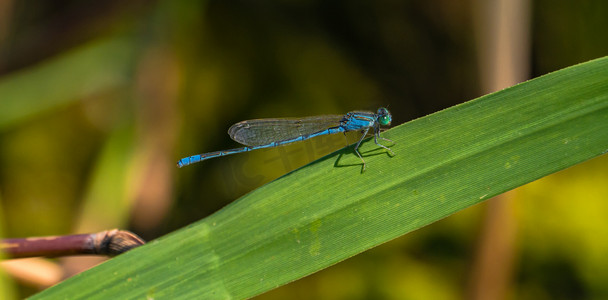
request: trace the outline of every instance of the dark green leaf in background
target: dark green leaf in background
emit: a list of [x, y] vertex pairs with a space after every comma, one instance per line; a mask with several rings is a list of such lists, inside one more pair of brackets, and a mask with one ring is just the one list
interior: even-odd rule
[[126, 76], [132, 67], [132, 59], [134, 52], [133, 46], [126, 38], [115, 38], [94, 42], [62, 55], [49, 61], [27, 69], [0, 80], [0, 129], [4, 128], [33, 115], [68, 104], [91, 94], [123, 85], [130, 79]]

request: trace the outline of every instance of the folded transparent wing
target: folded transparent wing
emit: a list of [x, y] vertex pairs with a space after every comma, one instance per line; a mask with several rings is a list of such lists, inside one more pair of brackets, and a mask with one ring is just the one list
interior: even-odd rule
[[345, 115], [323, 115], [321, 116], [316, 116], [300, 118], [284, 118], [248, 120], [237, 123], [231, 126], [228, 132], [232, 139], [244, 145], [251, 146], [256, 146], [268, 144], [274, 142], [278, 142], [312, 134], [328, 128], [339, 126], [341, 121]]

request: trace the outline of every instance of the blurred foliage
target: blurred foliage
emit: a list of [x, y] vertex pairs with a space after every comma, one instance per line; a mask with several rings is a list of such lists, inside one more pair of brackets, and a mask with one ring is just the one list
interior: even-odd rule
[[[0, 299], [11, 299], [16, 298], [14, 284], [13, 280], [7, 275], [0, 266]], [[0, 237], [4, 236], [4, 228], [3, 230], [4, 225], [2, 220], [0, 218]], [[0, 201], [0, 215], [3, 215], [3, 211], [2, 206]], [[4, 253], [0, 253], [0, 260], [4, 259], [3, 254]], [[1, 196], [0, 199], [1, 201]]]
[[[199, 166], [178, 170], [166, 169], [182, 156], [234, 147], [225, 131], [231, 124], [249, 118], [334, 114], [389, 105], [396, 125], [478, 96], [471, 9], [475, 1], [284, 1], [269, 3], [242, 1], [159, 1], [99, 2], [66, 0], [49, 2], [8, 1], [0, 17], [0, 189], [6, 235], [11, 237], [69, 233], [127, 224], [149, 240], [203, 218], [243, 194], [331, 150], [310, 143], [209, 161]], [[608, 292], [600, 283], [608, 280], [601, 236], [608, 226], [601, 214], [607, 193], [602, 188], [607, 158], [601, 157], [524, 187], [517, 194], [519, 233], [517, 276], [511, 295], [517, 298], [605, 298]], [[481, 205], [262, 296], [267, 299], [288, 296], [344, 298], [460, 298], [480, 218]], [[532, 77], [607, 54], [608, 2], [602, 0], [576, 1], [532, 1]], [[158, 216], [150, 225], [139, 221], [147, 216]], [[100, 222], [110, 213], [112, 221]], [[260, 159], [271, 162], [251, 165]], [[145, 152], [160, 148], [160, 153]]]

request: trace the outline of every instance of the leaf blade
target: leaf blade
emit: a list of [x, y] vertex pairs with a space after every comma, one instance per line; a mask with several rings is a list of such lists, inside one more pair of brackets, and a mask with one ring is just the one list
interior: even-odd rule
[[74, 277], [37, 295], [43, 297], [135, 298], [144, 295], [156, 298], [241, 298], [250, 297], [307, 275], [508, 190], [606, 152], [608, 147], [608, 58], [602, 58], [547, 75], [499, 92], [482, 97], [394, 128], [383, 134], [396, 142], [392, 149], [397, 155], [391, 159], [368, 139], [361, 148], [368, 165], [366, 173], [359, 173], [360, 162], [350, 148], [341, 150], [280, 178], [246, 195], [213, 215], [185, 228]]

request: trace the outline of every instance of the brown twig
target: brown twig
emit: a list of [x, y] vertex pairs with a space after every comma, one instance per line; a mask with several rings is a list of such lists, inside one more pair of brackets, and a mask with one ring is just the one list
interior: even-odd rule
[[0, 251], [4, 252], [6, 258], [18, 258], [42, 256], [45, 257], [56, 257], [74, 255], [100, 255], [115, 256], [131, 249], [145, 244], [145, 241], [136, 235], [128, 231], [115, 229], [96, 233], [60, 236], [4, 239], [0, 240]]

